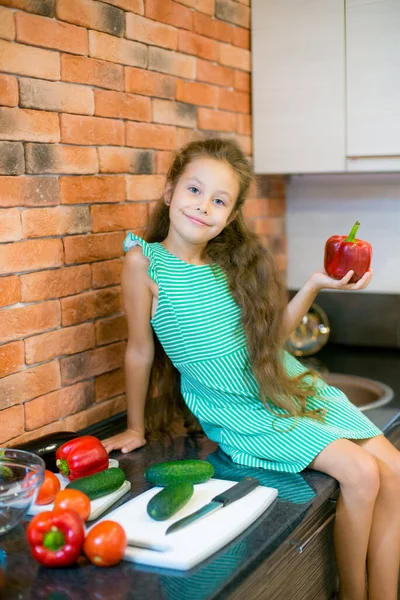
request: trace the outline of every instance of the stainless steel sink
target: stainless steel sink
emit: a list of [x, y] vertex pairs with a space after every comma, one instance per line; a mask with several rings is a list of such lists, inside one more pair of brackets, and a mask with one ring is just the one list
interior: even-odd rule
[[320, 375], [329, 385], [337, 387], [346, 394], [350, 401], [358, 407], [361, 411], [365, 411], [386, 405], [394, 398], [394, 391], [388, 386], [381, 382], [367, 378], [351, 375], [335, 373], [324, 373]]

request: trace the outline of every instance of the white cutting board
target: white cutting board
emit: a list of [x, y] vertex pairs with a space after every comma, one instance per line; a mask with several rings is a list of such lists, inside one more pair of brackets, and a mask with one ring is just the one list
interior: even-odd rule
[[154, 487], [129, 501], [107, 515], [106, 519], [118, 522], [124, 529], [128, 538], [148, 543], [160, 544], [171, 547], [168, 551], [163, 552], [138, 548], [129, 545], [125, 552], [124, 560], [153, 566], [184, 570], [190, 569], [217, 551], [241, 533], [262, 514], [278, 495], [278, 489], [260, 486], [244, 497], [171, 534], [165, 535], [166, 529], [174, 522], [197, 510], [210, 501], [215, 496], [239, 482], [217, 479], [211, 479], [205, 483], [194, 485], [194, 494], [188, 503], [170, 519], [160, 522], [152, 519], [147, 515], [146, 508], [150, 499], [163, 488]]
[[[131, 483], [126, 480], [125, 481], [118, 490], [104, 496], [91, 501], [91, 511], [88, 520], [89, 521], [96, 519], [102, 514], [120, 498], [131, 489]], [[42, 505], [33, 504], [27, 514], [32, 516], [45, 511], [51, 511], [54, 507], [53, 503], [50, 504]], [[61, 489], [64, 489], [69, 482], [67, 478], [60, 474], [55, 474], [60, 481]], [[119, 463], [116, 459], [109, 459], [109, 464], [108, 468], [114, 467], [118, 467]]]

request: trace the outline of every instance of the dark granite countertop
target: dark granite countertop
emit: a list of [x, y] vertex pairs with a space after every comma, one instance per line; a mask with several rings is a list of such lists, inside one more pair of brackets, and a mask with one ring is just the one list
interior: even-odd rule
[[[9, 600], [131, 600], [180, 600], [187, 597], [193, 600], [222, 600], [229, 595], [229, 591], [247, 576], [287, 539], [295, 529], [324, 503], [335, 497], [338, 487], [335, 480], [324, 474], [307, 470], [299, 474], [276, 473], [234, 465], [206, 436], [185, 435], [162, 441], [154, 440], [144, 447], [128, 455], [115, 452], [111, 455], [118, 459], [132, 485], [131, 492], [114, 504], [110, 511], [149, 488], [150, 484], [144, 480], [143, 473], [150, 464], [170, 460], [201, 458], [209, 460], [215, 468], [215, 478], [238, 480], [245, 476], [257, 476], [262, 485], [278, 488], [278, 498], [256, 522], [236, 539], [191, 571], [181, 572], [141, 566], [126, 562], [107, 569], [96, 568], [83, 560], [74, 567], [66, 569], [46, 569], [36, 564], [30, 556], [22, 525], [0, 538], [0, 597]], [[315, 358], [331, 371], [365, 376], [385, 382], [395, 390], [395, 396], [389, 412], [374, 419], [374, 411], [368, 411], [368, 416], [380, 426], [390, 440], [400, 448], [400, 355], [398, 350], [356, 348], [330, 345], [324, 348]], [[126, 418], [118, 416], [84, 431], [103, 438], [124, 428]]]

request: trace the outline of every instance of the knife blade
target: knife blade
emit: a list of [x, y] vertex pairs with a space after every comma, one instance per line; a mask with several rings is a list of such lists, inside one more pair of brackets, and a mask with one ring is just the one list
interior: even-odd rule
[[172, 548], [171, 546], [163, 545], [163, 544], [147, 542], [140, 540], [129, 538], [128, 537], [127, 542], [127, 546], [159, 552], [169, 552]]
[[178, 530], [209, 514], [214, 511], [230, 504], [243, 497], [260, 485], [258, 479], [248, 477], [241, 480], [240, 482], [214, 497], [210, 502], [198, 510], [170, 525], [166, 531], [166, 535]]

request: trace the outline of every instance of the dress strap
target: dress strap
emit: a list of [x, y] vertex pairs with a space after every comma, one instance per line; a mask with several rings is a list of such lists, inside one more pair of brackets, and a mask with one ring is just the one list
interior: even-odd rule
[[132, 248], [136, 246], [141, 246], [143, 255], [147, 257], [150, 262], [149, 266], [148, 271], [149, 276], [158, 284], [158, 278], [157, 271], [155, 254], [152, 245], [130, 231], [126, 236], [123, 243], [123, 248], [124, 252], [128, 252]]

